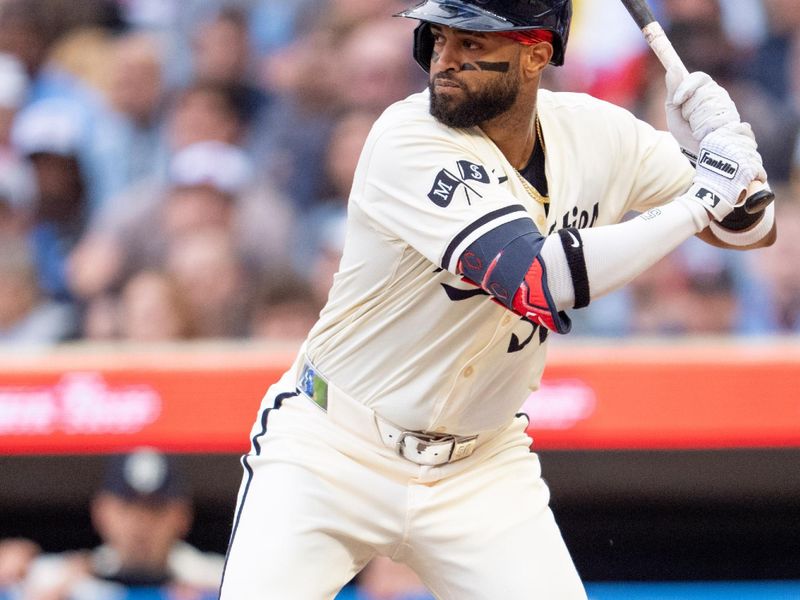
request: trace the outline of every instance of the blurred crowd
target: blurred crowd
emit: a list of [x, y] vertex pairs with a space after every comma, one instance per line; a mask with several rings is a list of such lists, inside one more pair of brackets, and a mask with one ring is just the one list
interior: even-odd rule
[[[425, 87], [427, 79], [411, 58], [413, 21], [387, 17], [415, 2], [407, 0], [0, 0], [0, 343], [45, 345], [75, 340], [153, 342], [204, 338], [297, 339], [305, 335], [324, 303], [342, 250], [348, 192], [361, 147], [373, 121], [387, 105]], [[575, 314], [579, 335], [782, 333], [800, 330], [800, 277], [792, 262], [800, 257], [800, 192], [795, 179], [800, 178], [800, 17], [795, 0], [660, 0], [652, 3], [689, 69], [707, 71], [729, 90], [743, 115], [754, 127], [778, 201], [779, 241], [771, 248], [748, 253], [720, 252], [699, 242], [686, 244], [629, 287]], [[663, 72], [618, 0], [575, 0], [575, 17], [564, 69], [548, 69], [546, 88], [589, 93], [622, 105], [659, 128], [665, 128]]]

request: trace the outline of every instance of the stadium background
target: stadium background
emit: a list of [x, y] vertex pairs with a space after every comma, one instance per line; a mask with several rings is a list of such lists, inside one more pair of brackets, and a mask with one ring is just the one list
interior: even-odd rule
[[[104, 455], [145, 444], [178, 454], [190, 474], [197, 514], [189, 540], [202, 549], [224, 552], [241, 470], [238, 463], [260, 395], [283, 368], [322, 304], [337, 260], [349, 175], [367, 128], [381, 108], [425, 85], [410, 57], [410, 23], [384, 18], [410, 2], [383, 0], [124, 0], [0, 0], [0, 438], [0, 537], [29, 536], [50, 553], [97, 544], [85, 506], [101, 475]], [[792, 0], [663, 0], [652, 3], [690, 69], [705, 69], [727, 87], [756, 132], [778, 200], [779, 242], [772, 248], [740, 255], [689, 242], [632, 285], [575, 315], [575, 335], [553, 341], [544, 387], [526, 403], [559, 524], [594, 597], [760, 597], [800, 597], [800, 479], [800, 347], [794, 335], [800, 326], [800, 207], [796, 177], [800, 163], [800, 16]], [[663, 129], [663, 75], [616, 0], [576, 0], [576, 14], [564, 69], [549, 71], [548, 88], [587, 92], [622, 105]], [[617, 582], [739, 582], [739, 588], [602, 587]], [[66, 159], [55, 185], [43, 180], [42, 155]], [[70, 209], [48, 213], [37, 208], [37, 194]]]

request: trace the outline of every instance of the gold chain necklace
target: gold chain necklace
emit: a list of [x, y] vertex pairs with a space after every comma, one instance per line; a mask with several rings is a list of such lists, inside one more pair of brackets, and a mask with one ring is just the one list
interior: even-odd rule
[[[514, 171], [525, 189], [532, 198], [538, 203], [543, 205], [549, 203], [549, 197], [542, 194], [512, 165]], [[537, 114], [535, 121], [535, 125], [539, 144], [541, 145], [542, 151], [546, 153], [546, 148], [541, 130], [540, 122]]]

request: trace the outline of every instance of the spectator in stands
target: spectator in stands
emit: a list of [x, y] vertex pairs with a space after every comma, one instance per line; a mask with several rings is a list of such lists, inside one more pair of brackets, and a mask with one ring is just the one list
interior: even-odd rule
[[28, 242], [23, 236], [0, 237], [0, 344], [14, 344], [18, 346], [43, 345], [52, 345], [70, 338], [76, 333], [77, 317], [74, 307], [69, 303], [57, 302], [44, 296], [39, 287], [35, 262]]
[[253, 279], [248, 272], [245, 263], [237, 249], [235, 240], [230, 229], [210, 226], [205, 228], [188, 231], [171, 239], [165, 262], [165, 270], [174, 280], [180, 295], [186, 304], [191, 329], [197, 337], [206, 338], [246, 337], [253, 296], [252, 289]]
[[317, 252], [312, 263], [306, 273], [311, 284], [316, 301], [324, 305], [327, 301], [330, 288], [334, 281], [335, 275], [338, 271], [344, 247], [346, 231], [346, 220], [342, 218], [333, 218], [327, 220], [319, 231], [319, 239], [317, 245]]
[[31, 166], [27, 163], [19, 159], [9, 151], [0, 150], [0, 239], [7, 237], [17, 237], [26, 235], [32, 225], [33, 213], [36, 192], [34, 175]]
[[39, 545], [30, 540], [22, 538], [8, 538], [0, 540], [0, 600], [17, 600], [22, 598], [22, 582], [26, 579], [31, 564], [41, 552]]
[[750, 64], [749, 76], [770, 92], [777, 101], [794, 103], [796, 109], [800, 110], [800, 100], [797, 73], [793, 73], [793, 65], [797, 65], [798, 61], [797, 55], [800, 50], [800, 12], [796, 3], [792, 0], [762, 0], [767, 19], [767, 31]]
[[80, 337], [87, 342], [106, 341], [118, 340], [120, 336], [120, 318], [119, 299], [117, 295], [110, 293], [103, 293], [92, 297], [85, 305], [81, 320]]
[[34, 173], [29, 163], [19, 157], [11, 142], [11, 132], [14, 121], [27, 96], [29, 83], [28, 77], [21, 62], [12, 55], [0, 53], [0, 240], [8, 236], [15, 237], [24, 235], [32, 224], [32, 215], [36, 190]]
[[220, 10], [209, 20], [201, 24], [195, 32], [193, 43], [194, 75], [195, 79], [209, 81], [229, 86], [236, 92], [240, 105], [243, 119], [249, 123], [264, 109], [268, 100], [266, 93], [253, 83], [253, 60], [247, 15], [244, 11], [233, 7], [227, 7]]
[[336, 72], [334, 36], [330, 31], [317, 27], [289, 45], [265, 57], [262, 69], [262, 85], [275, 99], [268, 110], [253, 126], [251, 152], [283, 193], [289, 198], [295, 211], [302, 212], [329, 194], [322, 167], [326, 145], [338, 110], [339, 103], [335, 93], [332, 73]]
[[221, 227], [233, 231], [238, 246], [237, 250], [254, 269], [285, 264], [291, 218], [282, 199], [273, 193], [270, 184], [254, 180], [252, 166], [246, 154], [237, 147], [218, 142], [204, 142], [191, 145], [176, 154], [170, 164], [167, 187], [157, 189], [149, 196], [127, 198], [117, 214], [110, 214], [90, 231], [70, 259], [70, 280], [74, 290], [83, 298], [90, 298], [119, 288], [129, 276], [143, 269], [161, 269], [166, 263], [166, 255], [171, 242], [186, 233], [207, 227]]
[[167, 123], [167, 137], [170, 150], [176, 152], [195, 143], [213, 141], [234, 145], [238, 144], [242, 141], [246, 128], [241, 99], [236, 89], [228, 85], [211, 81], [199, 80], [179, 92], [171, 108]]
[[45, 26], [46, 19], [41, 6], [26, 6], [24, 0], [13, 0], [0, 5], [0, 52], [6, 53], [19, 59], [28, 75], [35, 76], [44, 61], [49, 46], [55, 36], [51, 28]]
[[791, 188], [785, 187], [776, 189], [779, 200], [776, 204], [776, 217], [782, 219], [780, 232], [774, 245], [759, 252], [750, 259], [757, 265], [753, 272], [757, 274], [756, 282], [764, 289], [771, 300], [770, 304], [776, 321], [776, 331], [784, 333], [800, 333], [800, 271], [797, 266], [800, 255], [800, 189], [797, 184]]
[[404, 19], [387, 19], [383, 17], [361, 22], [344, 36], [340, 43], [340, 49], [337, 55], [339, 62], [338, 72], [347, 74], [335, 80], [336, 92], [343, 110], [357, 109], [380, 113], [393, 103], [425, 87], [426, 81], [420, 75], [421, 71], [411, 60], [408, 52], [403, 48], [402, 41], [408, 39], [415, 22]]
[[138, 342], [157, 342], [183, 340], [189, 339], [193, 333], [189, 306], [176, 281], [164, 272], [156, 271], [143, 271], [136, 274], [127, 281], [120, 295], [118, 315], [120, 336], [123, 340]]
[[377, 115], [368, 111], [354, 109], [338, 118], [333, 127], [324, 155], [324, 174], [330, 184], [329, 195], [320, 199], [303, 214], [298, 219], [293, 256], [296, 269], [301, 272], [314, 262], [326, 242], [324, 233], [332, 223], [346, 219], [347, 204], [356, 166], [364, 143]]
[[729, 252], [707, 246], [696, 240], [689, 240], [674, 253], [654, 266], [653, 272], [631, 287], [627, 312], [630, 316], [627, 333], [639, 335], [721, 335], [735, 333], [746, 335], [769, 333], [774, 330], [775, 324], [769, 296], [752, 289], [752, 275], [748, 270], [748, 263]]
[[705, 0], [696, 3], [677, 0], [668, 0], [665, 5], [671, 19], [668, 34], [678, 54], [682, 56], [689, 71], [701, 70], [707, 73], [729, 92], [737, 107], [743, 120], [751, 124], [759, 144], [759, 149], [771, 183], [776, 184], [787, 181], [791, 173], [793, 154], [800, 130], [800, 116], [795, 108], [787, 101], [778, 99], [759, 83], [745, 77], [744, 69], [729, 57], [742, 55], [744, 51], [726, 36], [718, 0]]
[[[109, 58], [114, 44], [111, 32], [99, 27], [81, 27], [73, 30], [63, 35], [53, 44], [48, 53], [46, 61], [40, 73], [40, 98], [44, 93], [48, 97], [67, 97], [86, 104], [94, 109], [100, 106], [108, 92], [112, 68]], [[45, 82], [47, 87], [43, 90]]]
[[254, 134], [262, 140], [262, 148], [253, 150], [280, 187], [292, 200], [296, 211], [303, 213], [334, 193], [324, 170], [325, 150], [338, 117], [352, 108], [379, 113], [393, 102], [426, 87], [409, 53], [402, 52], [402, 40], [408, 35], [411, 24], [396, 20], [356, 19], [355, 15], [387, 14], [392, 2], [358, 2], [332, 2], [328, 11], [321, 14], [315, 28], [287, 47], [265, 58], [264, 85], [277, 97], [264, 121], [258, 122]]
[[28, 77], [21, 62], [13, 55], [0, 52], [0, 153], [5, 154], [10, 151], [11, 141], [11, 130], [13, 121], [18, 111], [24, 104], [27, 98], [29, 83]]
[[163, 123], [167, 92], [164, 77], [164, 52], [161, 40], [151, 34], [132, 32], [115, 39], [109, 49], [108, 55], [103, 58], [109, 70], [106, 103], [99, 115], [91, 141], [92, 173], [105, 210], [117, 210], [107, 204], [115, 202], [127, 188], [136, 182], [163, 175], [166, 169], [167, 154]]
[[289, 44], [309, 27], [314, 15], [319, 11], [319, 0], [285, 0], [279, 3], [273, 2], [258, 2], [253, 5], [249, 18], [249, 27], [256, 53], [261, 56], [274, 52]]
[[290, 271], [269, 273], [262, 278], [261, 287], [255, 293], [254, 304], [250, 319], [249, 330], [250, 337], [263, 340], [276, 341], [298, 341], [303, 339], [317, 320], [322, 306], [315, 295], [313, 287], [303, 278]]
[[192, 510], [187, 483], [175, 460], [152, 449], [142, 448], [128, 454], [110, 457], [104, 482], [90, 503], [92, 522], [102, 542], [100, 546], [90, 551], [69, 552], [56, 555], [42, 555], [34, 559], [27, 568], [19, 565], [19, 553], [13, 554], [17, 573], [28, 573], [22, 582], [23, 598], [33, 600], [114, 600], [142, 598], [199, 600], [215, 598], [224, 560], [220, 555], [203, 553], [183, 541], [191, 526]]
[[409, 3], [405, 0], [328, 0], [325, 12], [321, 15], [320, 22], [326, 28], [337, 31], [345, 31], [354, 29], [363, 23], [375, 19], [384, 19], [388, 15], [394, 14], [407, 8]]
[[67, 257], [82, 235], [89, 218], [85, 173], [79, 154], [79, 149], [85, 134], [82, 110], [72, 101], [53, 98], [39, 101], [25, 108], [18, 116], [12, 131], [12, 138], [17, 151], [31, 161], [34, 171], [37, 193], [33, 210], [32, 241], [34, 245], [41, 289], [48, 295], [59, 300], [69, 300], [71, 296], [66, 279], [65, 266]]

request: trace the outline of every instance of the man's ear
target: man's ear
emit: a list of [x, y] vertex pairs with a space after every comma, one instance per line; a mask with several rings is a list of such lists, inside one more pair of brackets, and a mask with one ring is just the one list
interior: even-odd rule
[[538, 77], [551, 60], [554, 52], [552, 44], [548, 42], [540, 42], [530, 46], [523, 46], [521, 58], [524, 74], [531, 78]]

